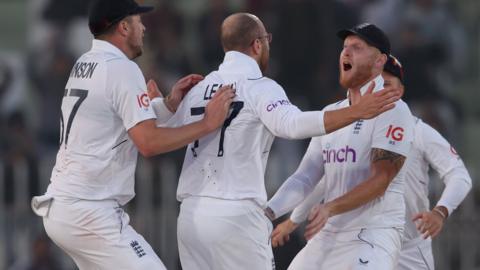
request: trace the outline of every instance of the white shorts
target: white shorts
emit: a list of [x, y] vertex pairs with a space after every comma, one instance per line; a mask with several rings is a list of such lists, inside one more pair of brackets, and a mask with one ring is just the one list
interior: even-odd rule
[[317, 233], [297, 255], [289, 266], [288, 270], [361, 270], [365, 269], [374, 270], [393, 270], [397, 264], [399, 252], [401, 247], [401, 232], [393, 228], [387, 228], [383, 229], [363, 229], [359, 231], [333, 233], [324, 231]]
[[43, 221], [46, 232], [53, 241], [72, 258], [80, 270], [115, 270], [156, 269], [165, 270], [166, 268], [150, 246], [141, 235], [136, 232], [129, 224], [129, 217], [115, 201], [89, 201], [81, 200], [66, 202], [56, 198], [48, 200], [48, 195], [36, 197], [32, 200], [32, 207], [37, 215], [43, 216]]
[[419, 238], [404, 242], [400, 255], [397, 270], [434, 270], [434, 262], [432, 250], [431, 239], [429, 238], [425, 240], [420, 237]]
[[252, 201], [248, 200], [237, 201], [225, 200], [202, 197], [190, 197], [182, 201], [179, 217], [177, 233], [180, 258], [183, 270], [246, 270], [271, 270], [275, 268], [270, 240], [272, 229], [272, 223], [264, 214], [262, 209]]

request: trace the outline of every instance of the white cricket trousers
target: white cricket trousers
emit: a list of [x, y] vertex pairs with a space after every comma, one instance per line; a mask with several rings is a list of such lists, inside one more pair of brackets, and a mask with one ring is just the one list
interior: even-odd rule
[[250, 200], [227, 200], [202, 197], [188, 197], [182, 201], [179, 217], [177, 233], [180, 258], [183, 270], [271, 270], [275, 268], [270, 239], [273, 226], [269, 219], [264, 215], [263, 210], [254, 202]]
[[396, 269], [399, 270], [434, 270], [434, 260], [432, 251], [431, 238], [425, 239], [421, 237], [408, 241], [404, 241], [400, 255], [398, 266]]
[[321, 231], [315, 235], [297, 255], [289, 266], [288, 270], [393, 270], [398, 262], [398, 258], [401, 246], [401, 232], [393, 228], [379, 229], [364, 229], [356, 231], [332, 233], [334, 232]]
[[129, 216], [120, 207], [117, 202], [112, 200], [104, 201], [89, 201], [83, 200], [67, 201], [46, 195], [32, 198], [32, 208], [36, 214], [43, 217], [43, 221], [46, 232], [53, 242], [68, 254], [74, 261], [80, 270], [134, 270], [139, 269], [165, 270], [166, 268], [150, 246], [141, 235], [136, 232], [129, 224]]

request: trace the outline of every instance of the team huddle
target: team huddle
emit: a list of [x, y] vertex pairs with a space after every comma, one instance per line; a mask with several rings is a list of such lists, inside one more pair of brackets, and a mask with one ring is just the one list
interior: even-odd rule
[[[177, 229], [178, 247], [182, 268], [189, 270], [275, 269], [272, 247], [284, 245], [298, 225], [309, 217], [305, 236], [309, 240], [287, 269], [352, 269], [403, 270], [434, 269], [431, 240], [439, 234], [445, 221], [464, 199], [471, 187], [471, 179], [462, 161], [454, 149], [437, 131], [411, 114], [408, 105], [400, 99], [404, 90], [402, 65], [390, 52], [390, 40], [376, 25], [366, 23], [336, 33], [344, 43], [339, 59], [340, 84], [346, 91], [346, 98], [317, 111], [302, 111], [292, 104], [281, 85], [263, 75], [267, 69], [272, 38], [259, 18], [249, 13], [236, 13], [226, 17], [221, 26], [221, 41], [225, 56], [218, 69], [204, 76], [193, 74], [180, 79], [164, 99], [153, 80], [147, 83], [140, 69], [132, 60], [142, 55], [144, 28], [140, 14], [151, 11], [152, 7], [138, 5], [134, 0], [97, 0], [89, 11], [89, 28], [94, 37], [92, 49], [79, 58], [66, 85], [61, 108], [60, 147], [46, 194], [32, 198], [32, 209], [42, 218], [46, 232], [53, 242], [71, 257], [79, 269], [167, 269], [147, 241], [129, 225], [129, 215], [121, 208], [134, 197], [134, 175], [138, 152], [147, 157], [167, 152], [187, 146], [176, 197], [181, 203]], [[264, 174], [271, 146], [275, 137], [294, 139], [311, 138], [310, 144], [298, 168], [283, 184], [271, 199], [267, 200]], [[439, 173], [446, 186], [441, 197], [431, 211], [428, 200], [429, 166]], [[273, 229], [272, 221], [293, 210], [291, 217]]]

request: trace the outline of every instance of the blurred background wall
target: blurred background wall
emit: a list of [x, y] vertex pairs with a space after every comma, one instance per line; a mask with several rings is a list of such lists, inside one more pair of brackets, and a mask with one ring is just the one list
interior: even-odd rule
[[[462, 157], [473, 179], [473, 189], [463, 204], [449, 219], [440, 237], [433, 241], [437, 270], [480, 270], [480, 187], [478, 183], [480, 153], [480, 94], [480, 2], [476, 0], [277, 0], [154, 0], [142, 2], [155, 5], [157, 10], [143, 18], [146, 26], [146, 53], [137, 61], [147, 78], [154, 78], [166, 94], [177, 79], [189, 73], [208, 74], [224, 59], [218, 36], [221, 21], [232, 12], [247, 11], [259, 16], [273, 35], [270, 65], [267, 75], [278, 81], [285, 89], [291, 100], [303, 110], [318, 109], [346, 95], [338, 85], [338, 57], [343, 43], [334, 35], [341, 28], [367, 21], [377, 24], [389, 34], [393, 45], [393, 52], [405, 66], [406, 99], [414, 113], [439, 130], [455, 147]], [[0, 269], [16, 270], [75, 269], [72, 261], [50, 242], [44, 233], [40, 218], [33, 215], [29, 205], [31, 196], [43, 193], [46, 189], [58, 146], [60, 102], [67, 78], [75, 59], [90, 48], [92, 37], [88, 30], [86, 16], [88, 0], [0, 0]], [[140, 157], [137, 172], [136, 197], [126, 208], [132, 219], [132, 224], [152, 245], [169, 269], [180, 269], [176, 245], [176, 218], [178, 211], [175, 190], [184, 150], [146, 160]], [[271, 152], [266, 180], [270, 196], [296, 168], [308, 142], [277, 139]], [[277, 269], [284, 269], [305, 242], [299, 231], [286, 247], [275, 250]], [[436, 202], [444, 185], [434, 173], [430, 189], [432, 201]]]

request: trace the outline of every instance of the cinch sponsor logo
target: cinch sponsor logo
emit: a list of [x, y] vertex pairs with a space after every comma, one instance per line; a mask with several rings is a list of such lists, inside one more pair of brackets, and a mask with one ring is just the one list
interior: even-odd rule
[[140, 108], [147, 108], [147, 110], [149, 106], [149, 102], [150, 102], [148, 97], [146, 93], [145, 93], [141, 95], [137, 95], [137, 101]]
[[356, 162], [356, 152], [352, 147], [351, 149], [348, 145], [344, 148], [338, 149], [333, 149], [323, 150], [323, 155], [324, 163], [335, 163], [352, 162]]
[[266, 110], [267, 108], [267, 112], [269, 112], [273, 110], [279, 106], [286, 105], [290, 105], [291, 103], [287, 100], [279, 100], [275, 102], [268, 105], [267, 104]]

